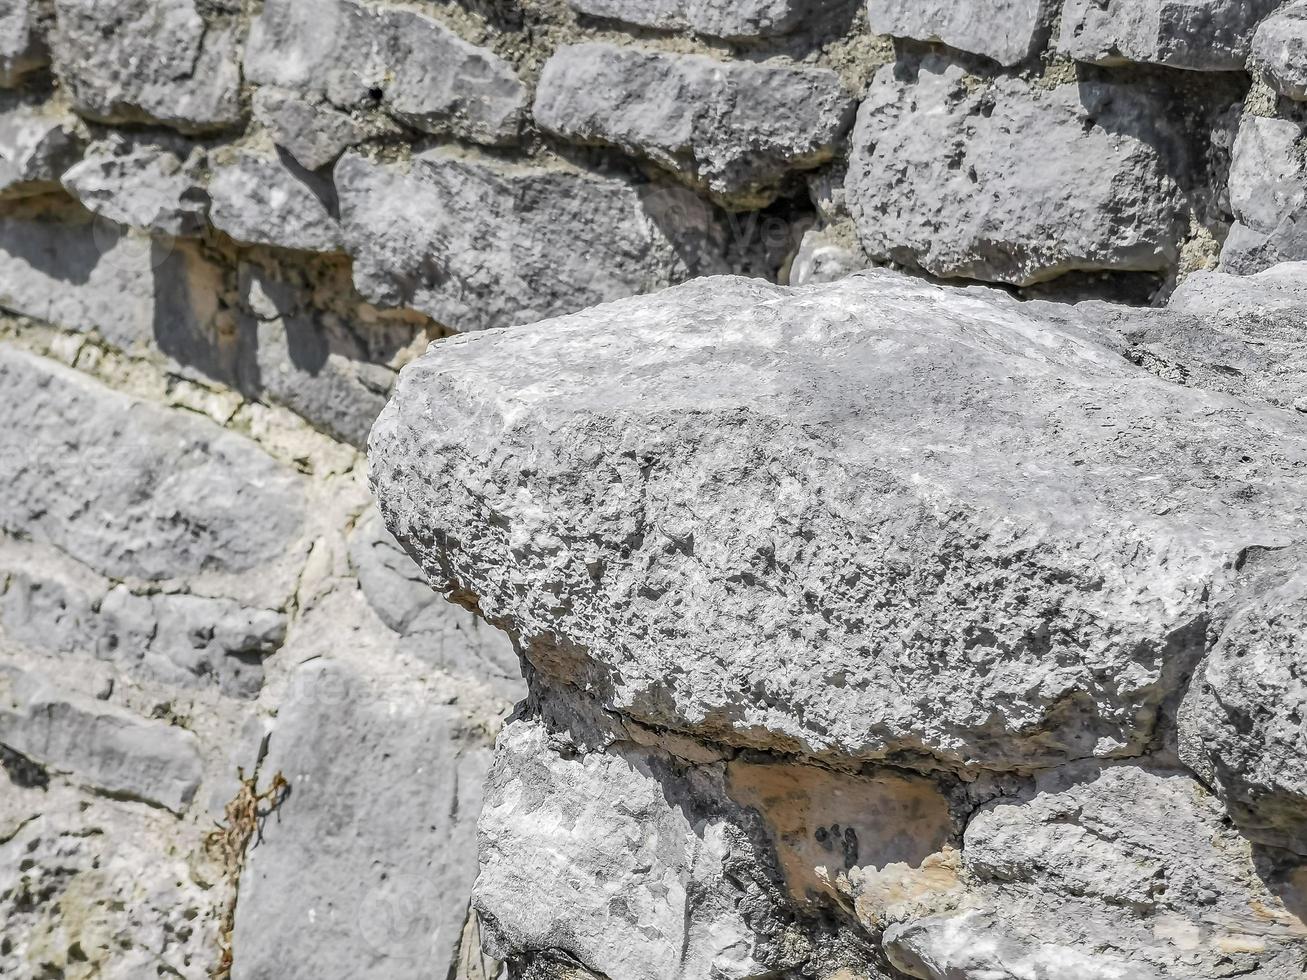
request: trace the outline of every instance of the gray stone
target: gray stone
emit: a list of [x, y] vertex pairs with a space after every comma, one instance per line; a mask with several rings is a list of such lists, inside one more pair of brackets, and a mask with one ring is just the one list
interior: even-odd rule
[[89, 210], [118, 224], [173, 236], [197, 235], [204, 226], [208, 200], [200, 170], [203, 164], [203, 151], [181, 155], [160, 146], [143, 145], [135, 147], [109, 144], [92, 147], [77, 164], [63, 174], [61, 184]]
[[0, 454], [11, 463], [0, 508], [0, 528], [53, 546], [111, 578], [156, 581], [185, 577], [207, 582], [236, 598], [255, 593], [261, 602], [283, 603], [294, 574], [305, 507], [303, 478], [275, 462], [254, 443], [195, 414], [170, 411], [111, 390], [69, 368], [8, 348], [0, 348], [0, 380], [6, 393], [0, 426]]
[[849, 202], [864, 249], [873, 258], [917, 266], [933, 274], [1028, 285], [1075, 270], [1165, 271], [1175, 264], [1182, 229], [1180, 190], [1159, 147], [1180, 143], [1169, 129], [1164, 108], [1150, 97], [1126, 86], [1092, 81], [1042, 91], [1016, 78], [1001, 78], [981, 90], [968, 85], [961, 67], [932, 56], [921, 64], [915, 83], [901, 81], [894, 65], [879, 71], [859, 112], [847, 182]]
[[269, 0], [251, 26], [244, 64], [249, 80], [325, 98], [339, 108], [380, 107], [398, 119], [424, 132], [455, 135], [488, 145], [511, 141], [518, 133], [526, 106], [526, 89], [509, 64], [490, 51], [464, 41], [441, 22], [416, 11], [370, 7], [348, 0]]
[[679, 198], [680, 188], [646, 193], [617, 178], [573, 170], [534, 168], [436, 150], [418, 154], [407, 170], [348, 152], [335, 167], [335, 179], [347, 250], [354, 260], [354, 282], [362, 296], [381, 306], [408, 306], [428, 314], [450, 329], [465, 331], [522, 323], [670, 285], [703, 270], [696, 256], [678, 242], [682, 227], [660, 221], [660, 211]]
[[1236, 71], [1244, 68], [1255, 27], [1283, 0], [1095, 0], [1067, 0], [1063, 6], [1059, 50], [1080, 61], [1109, 65], [1138, 62], [1195, 70]]
[[956, 49], [984, 56], [1005, 65], [1016, 65], [1037, 53], [1049, 39], [1054, 0], [881, 0], [868, 0], [869, 25], [873, 32], [922, 41], [940, 42]]
[[[0, 975], [16, 978], [53, 977], [131, 980], [162, 975], [198, 980], [216, 971], [219, 951], [221, 889], [197, 882], [185, 857], [194, 843], [177, 831], [173, 817], [135, 805], [107, 801], [58, 798], [50, 791], [33, 802], [34, 812], [13, 831], [0, 837]], [[6, 784], [4, 793], [22, 800], [15, 788]]]
[[324, 104], [307, 99], [286, 91], [270, 87], [259, 89], [255, 94], [253, 104], [254, 117], [270, 130], [274, 141], [308, 170], [318, 170], [333, 163], [346, 148], [363, 141], [369, 132], [348, 114]]
[[1245, 275], [1262, 271], [1278, 263], [1307, 259], [1307, 161], [1302, 148], [1304, 129], [1290, 120], [1267, 118], [1248, 114], [1242, 119], [1234, 147], [1229, 177], [1229, 199], [1236, 221], [1222, 250], [1220, 266], [1222, 271]]
[[70, 775], [73, 780], [105, 794], [144, 802], [179, 813], [185, 810], [199, 785], [202, 766], [197, 740], [191, 732], [162, 722], [144, 719], [125, 709], [101, 701], [60, 692], [41, 676], [11, 671], [0, 673], [0, 743], [47, 769]]
[[827, 230], [808, 230], [801, 241], [800, 247], [791, 264], [786, 284], [794, 286], [808, 285], [834, 281], [869, 267], [867, 259], [854, 244], [844, 240], [843, 236], [830, 234]]
[[1257, 68], [1265, 75], [1280, 94], [1299, 101], [1307, 100], [1307, 2], [1299, 1], [1288, 4], [1265, 19], [1260, 23], [1253, 38], [1250, 55], [1250, 66]]
[[242, 120], [239, 94], [241, 75], [237, 55], [237, 26], [205, 22], [194, 0], [123, 0], [110, 4], [92, 0], [55, 0], [57, 26], [51, 40], [55, 71], [70, 94], [76, 111], [99, 121], [119, 123], [154, 122], [187, 132], [202, 132], [232, 127]]
[[1307, 731], [1302, 722], [1307, 713], [1307, 569], [1301, 552], [1271, 553], [1251, 551], [1242, 571], [1256, 583], [1254, 598], [1232, 612], [1219, 641], [1196, 674], [1181, 715], [1181, 748], [1184, 761], [1216, 788], [1245, 835], [1257, 841], [1307, 854]]
[[75, 161], [80, 145], [72, 118], [52, 108], [40, 106], [18, 106], [6, 110], [0, 116], [0, 197], [12, 198], [44, 193], [58, 188], [60, 175]]
[[569, 0], [570, 7], [581, 14], [664, 31], [690, 30], [701, 35], [732, 40], [744, 40], [780, 36], [793, 32], [822, 11], [822, 3], [817, 0]]
[[352, 977], [358, 980], [410, 980], [445, 975], [457, 954], [467, 912], [468, 896], [477, 871], [476, 824], [490, 752], [485, 736], [436, 690], [405, 676], [370, 676], [329, 658], [302, 666], [292, 678], [289, 698], [280, 708], [261, 773], [282, 772], [292, 788], [276, 819], [265, 823], [261, 842], [250, 850], [242, 877], [233, 944], [237, 950], [232, 980], [275, 980], [293, 974]]
[[209, 185], [210, 220], [214, 226], [239, 242], [318, 252], [338, 251], [341, 245], [340, 227], [331, 213], [331, 193], [330, 184], [301, 169], [294, 162], [278, 157], [239, 151], [233, 159], [215, 165]]
[[49, 53], [43, 38], [44, 25], [38, 3], [34, 0], [5, 0], [0, 5], [0, 87], [15, 87], [21, 84], [25, 77], [49, 63]]
[[760, 207], [774, 197], [775, 184], [790, 171], [812, 168], [832, 159], [852, 118], [853, 103], [834, 71], [719, 60], [697, 55], [676, 55], [599, 43], [587, 43], [562, 47], [545, 65], [537, 89], [533, 113], [538, 127], [576, 142], [611, 145], [647, 158], [722, 197], [739, 198]]
[[994, 291], [957, 292], [897, 275], [866, 273], [820, 288], [793, 291], [744, 280], [709, 280], [542, 324], [439, 344], [404, 372], [371, 437], [371, 476], [390, 530], [418, 557], [431, 581], [515, 634], [541, 688], [565, 683], [629, 719], [722, 742], [830, 757], [913, 759], [1000, 769], [1139, 753], [1151, 742], [1161, 710], [1205, 651], [1211, 606], [1234, 588], [1233, 568], [1244, 549], [1303, 540], [1299, 468], [1307, 458], [1307, 437], [1297, 415], [1162, 381], [1106, 346]]
[[985, 806], [968, 822], [962, 850], [966, 890], [950, 897], [956, 909], [889, 926], [884, 941], [892, 963], [910, 976], [927, 980], [1023, 980], [1032, 976], [1054, 980], [1212, 980], [1241, 974], [1283, 980], [1300, 976], [1307, 934], [1296, 914], [1294, 895], [1257, 858], [1247, 842], [1227, 825], [1219, 803], [1188, 775], [1133, 766], [1097, 770], [1081, 766], [1040, 775], [1033, 792]]

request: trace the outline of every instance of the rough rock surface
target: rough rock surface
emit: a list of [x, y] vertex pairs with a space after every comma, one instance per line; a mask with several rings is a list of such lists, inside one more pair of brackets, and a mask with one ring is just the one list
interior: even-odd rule
[[1054, 5], [1047, 0], [985, 0], [969, 3], [956, 3], [949, 0], [868, 0], [869, 23], [874, 32], [923, 41], [938, 41], [957, 49], [985, 56], [1004, 65], [1014, 65], [1026, 60], [1048, 41]]
[[1307, 260], [1307, 160], [1303, 153], [1304, 127], [1288, 119], [1249, 116], [1244, 118], [1234, 145], [1229, 180], [1230, 203], [1236, 219], [1221, 257], [1221, 269], [1245, 276], [1267, 269], [1281, 262]]
[[260, 88], [256, 94], [253, 106], [254, 117], [269, 129], [277, 145], [282, 147], [307, 170], [318, 170], [335, 162], [344, 150], [366, 138], [368, 132], [348, 114], [324, 104], [274, 88]]
[[651, 160], [724, 198], [741, 197], [768, 202], [770, 189], [790, 170], [811, 168], [831, 159], [851, 119], [853, 104], [835, 72], [716, 60], [701, 56], [680, 56], [603, 44], [585, 44], [562, 48], [543, 68], [534, 105], [535, 122], [545, 130], [575, 141], [613, 145]]
[[1282, 0], [1097, 0], [1067, 0], [1063, 8], [1059, 50], [1080, 61], [1111, 65], [1129, 62], [1143, 62], [1196, 70], [1242, 70], [1258, 20], [1272, 12]]
[[200, 132], [230, 127], [241, 120], [239, 90], [241, 78], [235, 26], [205, 22], [195, 0], [125, 0], [111, 4], [93, 0], [54, 0], [57, 23], [52, 39], [54, 70], [70, 93], [75, 109], [91, 118], [107, 122], [155, 122], [187, 132]]
[[408, 169], [374, 162], [358, 154], [346, 154], [336, 166], [335, 177], [347, 250], [354, 256], [355, 284], [364, 296], [379, 304], [412, 306], [457, 331], [507, 325], [666, 286], [692, 273], [671, 235], [690, 229], [662, 230], [657, 207], [678, 201], [670, 190], [649, 197], [617, 179], [573, 170], [538, 170], [435, 150], [416, 155]]
[[665, 31], [688, 30], [712, 37], [737, 40], [755, 39], [787, 34], [803, 26], [805, 20], [820, 12], [822, 4], [816, 0], [568, 0], [570, 7], [582, 14]]
[[926, 58], [913, 85], [900, 80], [893, 66], [879, 71], [859, 111], [847, 181], [848, 195], [863, 247], [872, 258], [915, 265], [931, 273], [1024, 285], [1055, 277], [1070, 270], [1163, 270], [1174, 262], [1181, 230], [1179, 189], [1158, 146], [1174, 139], [1159, 105], [1136, 92], [1110, 83], [1081, 83], [1039, 92], [1017, 79], [1001, 79], [983, 91], [967, 86], [963, 69], [938, 58]]
[[245, 72], [251, 80], [323, 97], [342, 109], [377, 103], [400, 120], [426, 133], [450, 133], [481, 143], [495, 144], [511, 139], [518, 130], [526, 104], [526, 90], [510, 65], [494, 54], [465, 41], [440, 22], [416, 11], [372, 7], [346, 0], [270, 0], [252, 26], [245, 56]]
[[49, 63], [49, 54], [42, 35], [42, 18], [39, 4], [33, 0], [8, 0], [0, 9], [0, 86], [11, 87], [19, 85], [26, 76]]
[[[1221, 409], [1221, 398], [1168, 385], [1107, 350], [1050, 330], [1016, 304], [988, 294], [950, 302], [933, 287], [882, 275], [850, 278], [821, 292], [794, 294], [746, 281], [711, 281], [530, 328], [452, 343], [407, 370], [372, 436], [373, 477], [392, 531], [414, 548], [437, 586], [473, 595], [491, 621], [511, 625], [538, 671], [589, 688], [605, 706], [640, 721], [746, 746], [758, 743], [865, 759], [920, 755], [1002, 768], [1141, 753], [1149, 744], [1163, 704], [1201, 655], [1211, 606], [1246, 547], [1290, 543], [1300, 531], [1302, 500], [1291, 490], [1304, 444], [1292, 417]], [[920, 405], [908, 393], [928, 383], [933, 399]], [[1209, 490], [1206, 471], [1219, 465], [1222, 484]]]
[[60, 175], [75, 158], [80, 145], [72, 121], [66, 114], [25, 106], [19, 106], [0, 113], [0, 196], [11, 198], [43, 193], [57, 187]]
[[214, 226], [239, 242], [318, 252], [337, 251], [341, 244], [340, 227], [330, 211], [334, 203], [330, 184], [303, 170], [294, 162], [279, 157], [240, 153], [233, 161], [216, 165], [207, 189], [211, 199], [210, 218]]
[[90, 148], [78, 163], [63, 172], [61, 182], [87, 209], [108, 220], [127, 226], [174, 236], [197, 235], [206, 220], [208, 198], [200, 171], [203, 159], [202, 152], [187, 154], [185, 158], [167, 149], [151, 145], [137, 147], [107, 145]]
[[1307, 100], [1307, 3], [1300, 1], [1288, 4], [1261, 22], [1253, 38], [1249, 63], [1265, 73], [1278, 92], [1290, 98], [1301, 101]]

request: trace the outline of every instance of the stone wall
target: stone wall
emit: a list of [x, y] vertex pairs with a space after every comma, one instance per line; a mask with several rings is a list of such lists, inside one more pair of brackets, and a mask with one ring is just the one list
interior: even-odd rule
[[[720, 718], [673, 746], [643, 733], [685, 726], [663, 694], [628, 717], [621, 703], [541, 702], [546, 661], [578, 683], [615, 683], [577, 648], [526, 657], [536, 704], [503, 732], [484, 829], [482, 921], [467, 912], [477, 867], [476, 824], [492, 743], [526, 688], [517, 643], [479, 620], [481, 595], [439, 599], [416, 566], [374, 512], [362, 451], [400, 371], [438, 337], [544, 320], [713, 274], [752, 276], [751, 291], [827, 282], [872, 265], [998, 285], [1022, 299], [1098, 297], [1156, 305], [1199, 269], [1250, 275], [1307, 254], [1307, 88], [1303, 2], [746, 0], [0, 0], [0, 454], [8, 478], [0, 512], [0, 976], [25, 977], [233, 976], [238, 980], [495, 976], [499, 964], [476, 951], [483, 919], [495, 927], [487, 946], [520, 973], [584, 966], [612, 977], [830, 975], [876, 959], [880, 932], [789, 902], [785, 872], [812, 862], [762, 844], [795, 828], [737, 836], [779, 793], [839, 797], [832, 810], [920, 815], [924, 829], [891, 857], [954, 877], [962, 799], [995, 798], [912, 771], [870, 772], [852, 783], [724, 753], [738, 721]], [[565, 872], [577, 910], [601, 898], [584, 880], [666, 862], [664, 836], [704, 912], [686, 918], [651, 884], [645, 940], [617, 943], [602, 929], [559, 940], [550, 897], [507, 920], [495, 901]], [[572, 824], [589, 788], [630, 797], [629, 812], [602, 812], [560, 851], [566, 867], [524, 864], [511, 848], [512, 793], [535, 794], [542, 819]], [[1002, 729], [950, 718], [953, 746], [903, 728], [894, 749], [960, 761], [967, 737], [1002, 740]], [[785, 726], [784, 754], [863, 759], [829, 718], [824, 738]], [[1098, 776], [1128, 801], [1190, 784], [1132, 771]], [[557, 740], [595, 737], [634, 718], [630, 744], [594, 758]], [[1008, 741], [1005, 761], [1047, 767], [1065, 762], [1067, 747]], [[1204, 796], [1190, 829], [1242, 847]], [[1144, 717], [1105, 736], [1138, 750], [1153, 732]], [[1231, 787], [1224, 798], [1250, 821], [1261, 791]], [[1166, 345], [1135, 339], [1131, 357], [1169, 365]], [[1222, 762], [1191, 763], [1210, 789], [1227, 778]], [[749, 895], [745, 911], [713, 890], [725, 881]], [[827, 881], [803, 885], [847, 904], [847, 887]], [[1035, 814], [1030, 836], [1060, 823]]]

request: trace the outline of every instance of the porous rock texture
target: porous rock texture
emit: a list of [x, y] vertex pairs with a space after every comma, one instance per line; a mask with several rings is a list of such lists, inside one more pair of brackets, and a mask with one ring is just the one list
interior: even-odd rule
[[388, 524], [440, 590], [511, 633], [528, 666], [529, 700], [501, 737], [482, 819], [482, 865], [475, 898], [490, 951], [526, 972], [553, 961], [609, 977], [1217, 978], [1230, 975], [1295, 978], [1307, 967], [1301, 657], [1301, 553], [1307, 539], [1303, 405], [1302, 264], [1249, 279], [1199, 273], [1181, 287], [1174, 310], [1027, 303], [988, 289], [957, 290], [882, 271], [799, 289], [722, 277], [528, 326], [443, 341], [406, 368], [371, 437], [371, 477]]
[[[1296, 422], [1305, 408], [1303, 170], [1300, 4], [807, 0], [0, 0], [0, 807], [0, 976], [23, 980], [561, 978], [1200, 977], [1300, 975], [1304, 811]], [[362, 452], [403, 368], [439, 339], [414, 380], [449, 367], [450, 394], [417, 420], [408, 383], [378, 438], [412, 432], [414, 471], [385, 481], [393, 535], [376, 511]], [[873, 267], [1004, 284], [1005, 294], [850, 274]], [[417, 477], [452, 431], [464, 458], [491, 469]], [[524, 400], [501, 439], [489, 397]], [[487, 549], [451, 592], [449, 568]]]

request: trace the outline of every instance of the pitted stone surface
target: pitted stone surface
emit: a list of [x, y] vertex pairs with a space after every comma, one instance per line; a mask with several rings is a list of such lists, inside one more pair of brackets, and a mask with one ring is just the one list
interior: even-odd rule
[[707, 36], [738, 40], [770, 37], [787, 34], [803, 26], [806, 20], [821, 11], [821, 0], [569, 0], [570, 7], [582, 14], [665, 31], [690, 30]]
[[[346, 246], [354, 261], [355, 285], [364, 296], [381, 305], [412, 306], [456, 331], [478, 330], [558, 314], [672, 284], [699, 270], [688, 267], [674, 236], [694, 229], [663, 227], [659, 207], [674, 207], [688, 191], [668, 189], [646, 194], [619, 179], [573, 170], [540, 170], [437, 150], [417, 155], [408, 169], [378, 163], [356, 154], [346, 154], [334, 169]], [[697, 213], [691, 208], [673, 214]]]
[[724, 198], [739, 195], [766, 203], [776, 182], [789, 171], [811, 168], [831, 159], [852, 117], [853, 104], [834, 71], [723, 61], [696, 55], [672, 55], [596, 42], [561, 48], [543, 68], [533, 109], [536, 123], [545, 130], [574, 141], [612, 145], [647, 158]]
[[1303, 499], [1296, 488], [1307, 449], [1299, 415], [1165, 382], [1072, 327], [1061, 328], [995, 292], [958, 293], [888, 274], [863, 274], [817, 290], [791, 292], [758, 283], [716, 279], [531, 327], [443, 343], [405, 372], [371, 439], [372, 477], [391, 530], [416, 552], [436, 587], [474, 597], [489, 620], [512, 627], [541, 678], [578, 686], [606, 707], [638, 720], [727, 742], [868, 759], [931, 756], [944, 762], [1003, 768], [1140, 753], [1151, 741], [1161, 708], [1204, 652], [1213, 602], [1232, 588], [1234, 566], [1248, 546], [1289, 544], [1302, 538]]
[[349, 0], [269, 0], [251, 27], [245, 58], [246, 75], [253, 81], [322, 97], [341, 109], [379, 105], [396, 118], [421, 131], [440, 134], [447, 133], [492, 145], [510, 140], [518, 133], [526, 106], [526, 89], [510, 65], [492, 52], [465, 41], [438, 20], [413, 10], [369, 6]]
[[1243, 69], [1253, 34], [1260, 20], [1279, 5], [1279, 0], [1101, 0], [1066, 0], [1063, 8], [1059, 50], [1078, 60], [1108, 65], [1136, 62], [1159, 64], [1182, 69], [1235, 71]]
[[1297, 1], [1283, 7], [1261, 22], [1253, 38], [1249, 65], [1262, 71], [1271, 81], [1278, 92], [1292, 99], [1302, 101], [1307, 100], [1307, 2]]
[[849, 200], [864, 249], [873, 258], [917, 266], [933, 274], [1026, 285], [1076, 270], [1162, 271], [1176, 260], [1181, 223], [1179, 189], [1158, 146], [1180, 142], [1167, 123], [1163, 107], [1146, 95], [1109, 83], [1083, 82], [1040, 92], [1019, 79], [1002, 78], [983, 90], [969, 87], [961, 67], [931, 56], [920, 65], [915, 83], [902, 81], [894, 65], [879, 71], [859, 111], [847, 181]]
[[57, 24], [52, 40], [54, 70], [70, 93], [76, 110], [103, 122], [125, 123], [154, 122], [188, 132], [218, 131], [241, 122], [239, 91], [241, 80], [235, 25], [206, 23], [195, 0], [123, 0], [111, 4], [95, 0], [54, 0]]
[[868, 0], [869, 25], [874, 32], [923, 41], [938, 41], [956, 49], [985, 56], [1005, 65], [1015, 65], [1032, 56], [1048, 39], [1054, 4], [1051, 0], [974, 0], [967, 2], [952, 0]]

